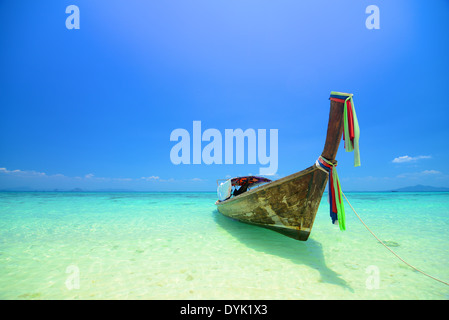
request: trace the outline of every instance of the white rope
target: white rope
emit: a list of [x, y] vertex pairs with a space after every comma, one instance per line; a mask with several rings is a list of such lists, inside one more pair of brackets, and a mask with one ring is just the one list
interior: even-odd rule
[[422, 271], [410, 264], [404, 260], [396, 253], [391, 249], [373, 233], [360, 217], [352, 206], [343, 192], [342, 193], [344, 197], [355, 214], [361, 222], [366, 228], [377, 240], [380, 243], [393, 254], [400, 260], [407, 265], [416, 271], [417, 271], [422, 274], [433, 279], [446, 285], [449, 286], [449, 283], [442, 280], [436, 278]]

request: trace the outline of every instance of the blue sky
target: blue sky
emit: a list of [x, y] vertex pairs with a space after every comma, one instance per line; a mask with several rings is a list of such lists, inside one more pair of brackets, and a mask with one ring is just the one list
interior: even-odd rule
[[[170, 132], [181, 127], [192, 133], [192, 121], [201, 121], [203, 129], [279, 129], [278, 170], [275, 179], [311, 166], [323, 150], [329, 111], [329, 93], [333, 90], [353, 93], [361, 131], [360, 144], [362, 167], [353, 168], [353, 153], [346, 153], [341, 145], [338, 156], [338, 169], [343, 190], [384, 190], [419, 184], [449, 187], [449, 172], [447, 168], [449, 131], [447, 97], [449, 81], [449, 2], [442, 0], [431, 1], [317, 1], [230, 1], [80, 1], [0, 1], [0, 189], [24, 187], [39, 189], [104, 189], [214, 191], [218, 178], [259, 173], [260, 164], [224, 165], [174, 165], [170, 160], [170, 151], [176, 142], [170, 142]], [[65, 25], [67, 6], [73, 4], [80, 8], [80, 30], [68, 30]], [[373, 4], [380, 8], [380, 30], [366, 29], [366, 7]]]

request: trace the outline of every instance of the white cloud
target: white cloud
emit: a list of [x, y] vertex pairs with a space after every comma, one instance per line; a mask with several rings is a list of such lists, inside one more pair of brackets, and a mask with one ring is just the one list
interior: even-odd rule
[[9, 170], [5, 168], [0, 168], [0, 172], [8, 174], [23, 173], [26, 171], [16, 170]]
[[17, 175], [26, 176], [46, 176], [46, 173], [42, 172], [33, 171], [26, 171], [17, 169], [15, 170], [9, 170], [5, 168], [0, 168], [0, 173]]
[[159, 176], [151, 176], [147, 177], [141, 177], [141, 179], [148, 181], [154, 180], [158, 180], [160, 179]]
[[417, 161], [421, 159], [429, 159], [432, 157], [430, 156], [421, 156], [411, 157], [407, 155], [403, 156], [401, 156], [396, 158], [391, 162], [396, 163], [404, 163], [413, 162]]
[[421, 178], [427, 176], [437, 176], [442, 175], [442, 172], [435, 170], [426, 170], [419, 172], [405, 173], [398, 175], [397, 174], [397, 178], [414, 178], [412, 179]]
[[[57, 181], [62, 182], [64, 179], [64, 183], [70, 183], [70, 181], [80, 183], [87, 182], [96, 184], [108, 182], [127, 183], [137, 182], [142, 181], [158, 183], [167, 183], [179, 182], [183, 180], [176, 180], [172, 178], [168, 179], [163, 179], [155, 175], [146, 177], [136, 178], [129, 178], [125, 177], [121, 178], [101, 177], [97, 177], [92, 173], [85, 174], [84, 176], [74, 176], [70, 177], [62, 174], [54, 174], [48, 175], [43, 172], [20, 170], [19, 169], [13, 170], [9, 170], [4, 167], [0, 167], [0, 175], [8, 175], [8, 176], [22, 179], [27, 178], [31, 178], [35, 181], [39, 181], [46, 184]], [[202, 181], [206, 181], [208, 180], [197, 178], [187, 180], [190, 181], [200, 182]], [[45, 179], [46, 183], [45, 181], [38, 178]]]
[[424, 175], [428, 175], [443, 174], [440, 171], [434, 170], [425, 170], [420, 173]]

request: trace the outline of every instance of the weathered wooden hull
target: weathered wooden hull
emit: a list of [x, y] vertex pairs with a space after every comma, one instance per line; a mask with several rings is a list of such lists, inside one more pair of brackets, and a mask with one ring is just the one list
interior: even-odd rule
[[[218, 211], [224, 215], [237, 220], [271, 229], [298, 240], [306, 241], [310, 234], [315, 218], [328, 178], [328, 173], [315, 165], [304, 170], [254, 189], [224, 201], [216, 203]], [[344, 103], [331, 100], [331, 105], [326, 139], [324, 149], [321, 156], [336, 165], [335, 159], [343, 132], [343, 119]]]
[[311, 231], [315, 218], [326, 184], [328, 178], [328, 174], [314, 165], [304, 170], [254, 189], [240, 195], [221, 202], [217, 202], [217, 208], [220, 213], [233, 219], [271, 229], [297, 240], [306, 241]]

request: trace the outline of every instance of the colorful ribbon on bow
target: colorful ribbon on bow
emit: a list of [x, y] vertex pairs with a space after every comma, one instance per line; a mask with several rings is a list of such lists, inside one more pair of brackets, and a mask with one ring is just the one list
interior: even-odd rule
[[330, 100], [344, 103], [344, 112], [343, 116], [344, 122], [344, 129], [343, 133], [344, 145], [346, 151], [349, 152], [354, 151], [354, 166], [356, 167], [361, 165], [360, 160], [359, 145], [359, 141], [360, 131], [356, 114], [353, 99], [352, 100], [353, 95], [345, 93], [331, 91]]
[[320, 167], [329, 173], [328, 188], [329, 199], [330, 207], [330, 215], [333, 224], [337, 219], [341, 231], [346, 230], [345, 223], [345, 217], [344, 204], [343, 204], [340, 184], [336, 168], [336, 164], [334, 164], [329, 161], [321, 156], [320, 156], [316, 162], [316, 165]]
[[[344, 125], [343, 137], [345, 144], [345, 150], [348, 152], [354, 151], [354, 166], [360, 166], [359, 139], [360, 132], [358, 122], [352, 97], [352, 94], [331, 91], [330, 100], [344, 103], [344, 115], [343, 113]], [[330, 206], [330, 215], [333, 223], [338, 220], [340, 230], [346, 230], [345, 223], [345, 216], [344, 205], [342, 199], [342, 193], [338, 176], [335, 164], [321, 156], [320, 156], [316, 162], [316, 166], [326, 171], [329, 175], [329, 179], [328, 190]]]

